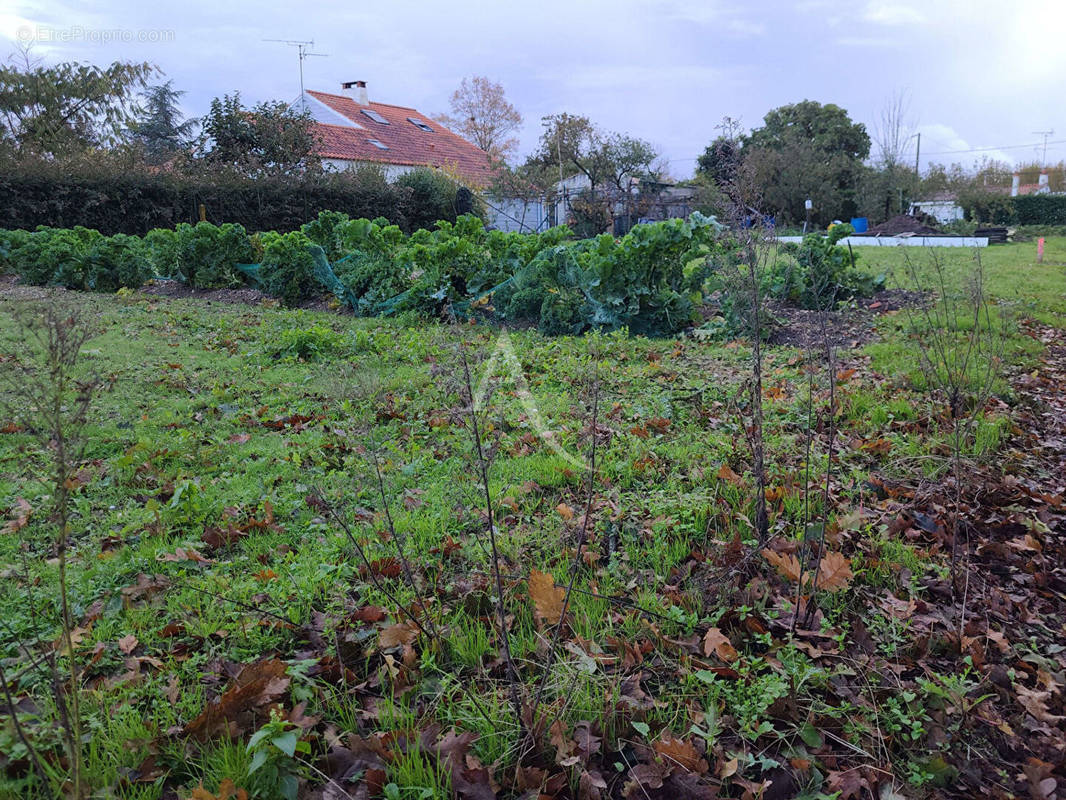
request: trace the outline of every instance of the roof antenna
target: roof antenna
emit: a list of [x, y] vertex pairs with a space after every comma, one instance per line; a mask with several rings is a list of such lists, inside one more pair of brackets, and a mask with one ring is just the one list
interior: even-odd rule
[[300, 85], [300, 94], [301, 110], [306, 112], [306, 104], [303, 73], [303, 63], [305, 59], [310, 56], [314, 56], [327, 57], [329, 54], [310, 52], [314, 45], [313, 40], [309, 41], [273, 39], [263, 39], [263, 41], [281, 43], [298, 48]]

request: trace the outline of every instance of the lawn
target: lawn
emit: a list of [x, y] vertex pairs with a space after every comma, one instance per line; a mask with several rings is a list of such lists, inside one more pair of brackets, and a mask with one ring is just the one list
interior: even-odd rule
[[[1061, 534], [1061, 481], [1045, 472], [1055, 447], [1033, 422], [1035, 392], [1053, 400], [1066, 312], [1066, 239], [1053, 239], [1038, 266], [1034, 242], [982, 251], [989, 295], [1013, 306], [1001, 375], [966, 447], [963, 560], [968, 590], [962, 620], [950, 586], [951, 481], [943, 409], [921, 389], [915, 345], [902, 334], [908, 311], [881, 316], [877, 342], [839, 350], [831, 375], [815, 353], [771, 346], [762, 365], [771, 540], [756, 543], [747, 393], [749, 347], [742, 342], [631, 338], [620, 333], [574, 338], [460, 325], [159, 298], [140, 293], [65, 295], [99, 331], [82, 350], [79, 369], [107, 379], [92, 406], [88, 445], [73, 490], [67, 565], [84, 732], [85, 779], [98, 798], [222, 798], [229, 784], [256, 797], [819, 797], [1014, 796], [1059, 775], [1062, 710], [1062, 580], [1055, 562]], [[42, 782], [7, 707], [0, 735], [0, 796], [55, 797], [68, 767], [47, 659], [64, 663], [48, 457], [14, 408], [0, 412], [0, 509], [10, 521], [0, 540], [0, 659], [24, 735], [42, 757]], [[799, 614], [793, 564], [824, 523], [831, 571]], [[8, 312], [41, 304], [41, 290], [6, 285], [0, 308], [0, 362], [10, 362], [21, 336]], [[861, 250], [862, 264], [903, 274], [901, 249]], [[963, 286], [973, 253], [944, 250], [950, 281]], [[827, 414], [830, 380], [838, 410], [830, 427]]]

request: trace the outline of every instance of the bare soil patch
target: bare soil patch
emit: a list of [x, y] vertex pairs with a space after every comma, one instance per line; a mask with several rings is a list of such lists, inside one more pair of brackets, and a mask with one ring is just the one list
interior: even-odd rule
[[[828, 312], [825, 320], [826, 328], [825, 332], [835, 347], [852, 348], [863, 345], [876, 337], [874, 326], [879, 316], [897, 312], [904, 308], [919, 307], [924, 301], [923, 293], [898, 289], [880, 291], [870, 298], [856, 299], [849, 308]], [[775, 301], [768, 304], [770, 313], [777, 321], [769, 338], [771, 344], [804, 348], [824, 346], [823, 321], [821, 312], [798, 308]]]

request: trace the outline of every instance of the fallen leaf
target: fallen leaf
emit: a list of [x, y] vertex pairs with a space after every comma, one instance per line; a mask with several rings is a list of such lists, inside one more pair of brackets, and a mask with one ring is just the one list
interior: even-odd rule
[[128, 655], [132, 653], [134, 649], [138, 646], [139, 642], [136, 636], [131, 634], [119, 639], [118, 644], [119, 648], [124, 654]]
[[291, 681], [287, 674], [288, 664], [276, 659], [267, 659], [245, 665], [227, 690], [214, 701], [208, 703], [200, 714], [185, 727], [184, 732], [203, 741], [209, 738], [223, 735], [232, 737], [258, 726], [259, 717], [265, 716], [265, 708], [279, 699], [287, 690]]
[[379, 636], [379, 647], [386, 649], [402, 645], [409, 645], [413, 643], [418, 635], [418, 628], [412, 623], [398, 623], [382, 630]]
[[712, 627], [706, 633], [703, 640], [703, 644], [704, 654], [708, 656], [713, 654], [722, 660], [727, 662], [731, 662], [737, 659], [739, 655], [737, 651], [733, 646], [728, 638], [716, 627]]
[[14, 533], [27, 526], [33, 511], [32, 507], [28, 501], [21, 497], [16, 500], [15, 516], [7, 522], [3, 530], [6, 533]]
[[735, 486], [741, 486], [743, 483], [743, 479], [727, 464], [723, 464], [717, 472], [717, 477], [721, 480], [725, 481]]
[[801, 571], [799, 562], [793, 554], [783, 554], [767, 548], [761, 552], [767, 561], [776, 569], [781, 576], [790, 581], [795, 582], [799, 581]]
[[189, 800], [248, 800], [248, 795], [246, 790], [242, 788], [236, 788], [231, 779], [226, 778], [221, 781], [219, 790], [217, 795], [212, 794], [201, 785], [193, 789], [191, 794]]
[[672, 738], [669, 733], [664, 733], [663, 738], [654, 743], [653, 747], [671, 766], [679, 766], [688, 771], [702, 773], [707, 771], [709, 766], [690, 741]]
[[850, 560], [840, 553], [835, 551], [825, 553], [820, 562], [817, 589], [833, 592], [847, 588], [853, 577], [853, 573], [851, 569]]
[[570, 506], [565, 503], [560, 503], [556, 508], [556, 510], [564, 520], [569, 521], [573, 519], [575, 512]]
[[562, 617], [565, 591], [562, 587], [556, 587], [553, 575], [533, 569], [528, 580], [529, 593], [534, 603], [536, 616], [552, 625], [557, 624]]

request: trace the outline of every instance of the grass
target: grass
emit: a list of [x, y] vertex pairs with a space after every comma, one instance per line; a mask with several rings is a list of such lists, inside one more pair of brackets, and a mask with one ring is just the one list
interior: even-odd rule
[[[484, 764], [507, 763], [520, 745], [499, 669], [488, 556], [475, 534], [483, 527], [469, 441], [459, 413], [457, 348], [489, 357], [500, 340], [489, 328], [350, 318], [309, 312], [171, 302], [135, 296], [76, 298], [97, 311], [101, 332], [84, 351], [84, 367], [111, 378], [111, 389], [97, 400], [84, 486], [77, 493], [70, 560], [88, 728], [87, 772], [96, 791], [129, 798], [162, 798], [165, 787], [252, 785], [244, 740], [192, 743], [178, 733], [226, 684], [228, 668], [270, 656], [289, 662], [290, 696], [340, 734], [407, 731], [434, 723], [478, 734], [472, 751]], [[562, 649], [546, 687], [545, 706], [568, 727], [590, 720], [605, 738], [604, 752], [622, 752], [626, 740], [655, 740], [664, 729], [736, 747], [747, 775], [758, 775], [766, 741], [800, 759], [806, 722], [786, 723], [771, 708], [785, 695], [817, 716], [850, 713], [856, 747], [880, 721], [911, 731], [924, 724], [917, 709], [898, 699], [883, 712], [825, 700], [831, 668], [816, 665], [794, 644], [758, 631], [781, 611], [768, 595], [748, 597], [740, 610], [718, 604], [714, 588], [686, 579], [695, 554], [714, 554], [738, 531], [749, 540], [750, 477], [743, 434], [729, 403], [744, 378], [745, 347], [608, 335], [547, 339], [533, 332], [509, 334], [540, 418], [555, 432], [564, 457], [539, 437], [532, 409], [506, 373], [486, 401], [485, 429], [494, 453], [490, 490], [498, 510], [515, 660], [532, 688], [549, 633], [534, 615], [523, 582], [533, 566], [564, 582], [576, 528], [558, 508], [582, 509], [588, 377], [596, 364], [604, 431], [595, 491], [604, 503], [591, 534], [590, 563], [573, 596], [571, 630], [582, 646]], [[889, 477], [913, 475], [914, 464], [937, 466], [941, 444], [913, 372], [914, 357], [893, 316], [884, 319], [881, 340], [843, 358], [861, 370], [841, 386], [840, 516], [865, 504], [863, 483], [874, 469]], [[411, 663], [390, 664], [376, 647], [376, 627], [342, 623], [355, 607], [382, 606], [386, 625], [402, 620], [399, 608], [366, 577], [348, 542], [311, 498], [317, 490], [347, 516], [371, 560], [394, 557], [368, 448], [377, 448], [391, 514], [425, 585], [434, 587], [433, 612], [446, 635], [441, 643], [416, 642]], [[0, 658], [46, 717], [49, 689], [41, 670], [27, 669], [26, 650], [59, 635], [47, 520], [38, 515], [16, 535], [0, 535]], [[793, 537], [802, 517], [802, 423], [806, 382], [798, 352], [781, 348], [767, 353], [767, 382], [782, 389], [767, 401], [772, 529]], [[1051, 239], [1043, 266], [1025, 263], [1034, 243], [983, 251], [991, 295], [1017, 301], [1036, 318], [1066, 325], [1066, 239]], [[826, 631], [845, 637], [866, 590], [894, 585], [903, 568], [919, 593], [918, 577], [943, 569], [918, 546], [880, 530], [866, 532], [878, 562], [858, 571], [853, 589], [826, 600]], [[48, 503], [39, 455], [23, 432], [0, 433], [0, 510]], [[388, 764], [385, 798], [449, 797], [449, 774], [415, 747]], [[711, 624], [747, 631], [740, 683], [708, 671], [701, 658], [669, 643], [700, 635]], [[371, 687], [365, 696], [307, 673], [307, 633], [323, 618], [325, 649]], [[992, 459], [1010, 431], [1006, 414], [981, 419], [974, 456]], [[875, 624], [892, 653], [906, 645], [906, 626], [878, 611]], [[916, 770], [936, 746], [921, 750], [926, 729], [893, 752]], [[651, 706], [622, 693], [623, 678], [641, 670]], [[861, 251], [866, 265], [900, 268], [898, 251]], [[35, 791], [10, 770], [0, 776], [0, 795]], [[246, 532], [232, 542], [211, 548], [208, 533], [234, 524]], [[401, 577], [385, 577], [384, 586], [407, 606], [415, 597]], [[1032, 341], [1013, 336], [1008, 357], [1021, 362], [1036, 353]], [[8, 316], [0, 312], [0, 354], [16, 348]], [[48, 751], [52, 728], [28, 714], [35, 741]], [[151, 754], [160, 771], [151, 781], [128, 781]], [[961, 284], [970, 254], [952, 252], [950, 275]], [[16, 746], [10, 727], [0, 729], [0, 751]], [[157, 575], [166, 577], [164, 590], [136, 590]], [[741, 485], [718, 474], [725, 463], [741, 476]], [[886, 439], [889, 455], [861, 446]], [[127, 653], [118, 643], [132, 634], [137, 644]], [[476, 685], [477, 704], [459, 689]]]

